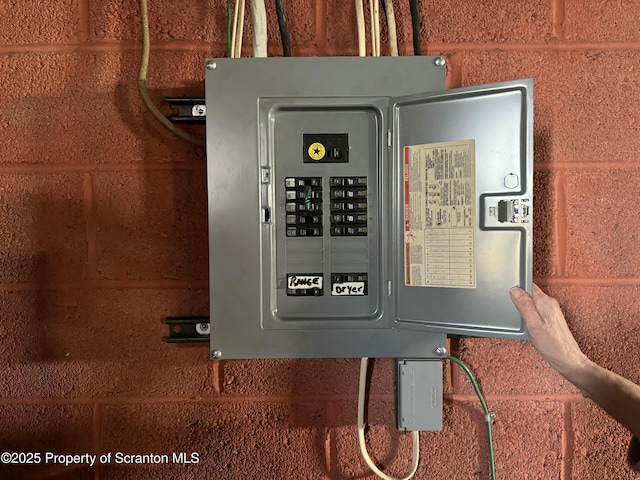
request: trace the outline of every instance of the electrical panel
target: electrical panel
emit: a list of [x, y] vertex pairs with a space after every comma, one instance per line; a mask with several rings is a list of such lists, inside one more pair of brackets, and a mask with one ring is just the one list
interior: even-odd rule
[[214, 358], [384, 357], [431, 358], [449, 335], [527, 338], [524, 326], [507, 293], [513, 284], [532, 290], [532, 81], [524, 80], [445, 91], [445, 66], [433, 57], [325, 58], [214, 59], [207, 62], [206, 84], [211, 310], [211, 353]]

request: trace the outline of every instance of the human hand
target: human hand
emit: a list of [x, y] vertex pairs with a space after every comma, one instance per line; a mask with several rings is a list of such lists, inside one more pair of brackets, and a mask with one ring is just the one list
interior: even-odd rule
[[564, 316], [557, 301], [543, 292], [537, 285], [533, 284], [533, 297], [519, 287], [513, 287], [510, 292], [511, 299], [523, 318], [530, 336], [530, 341], [543, 358], [561, 374], [571, 381], [574, 373], [590, 362], [581, 350], [569, 329]]

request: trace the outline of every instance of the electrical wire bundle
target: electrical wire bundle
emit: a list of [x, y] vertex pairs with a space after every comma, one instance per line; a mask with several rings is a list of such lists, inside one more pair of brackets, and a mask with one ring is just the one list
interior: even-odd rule
[[[149, 18], [147, 0], [140, 0], [140, 4], [142, 43], [142, 54], [137, 84], [140, 96], [147, 109], [160, 124], [179, 137], [190, 143], [201, 147], [205, 147], [205, 141], [186, 132], [176, 126], [163, 115], [153, 103], [149, 96], [146, 83], [150, 52]], [[227, 56], [233, 58], [241, 57], [243, 28], [244, 22], [245, 0], [236, 0], [233, 21], [230, 14], [231, 10], [231, 0], [227, 0]], [[265, 4], [264, 0], [250, 0], [253, 23], [253, 51], [254, 57], [267, 57], [267, 24]], [[290, 55], [290, 44], [281, 0], [277, 0], [279, 7], [278, 15], [283, 42], [283, 47], [287, 44]], [[285, 31], [287, 40], [285, 45], [284, 33]]]
[[184, 140], [197, 146], [204, 147], [205, 143], [203, 139], [194, 136], [177, 127], [163, 115], [153, 103], [149, 97], [146, 85], [146, 81], [149, 58], [150, 47], [149, 28], [147, 0], [140, 0], [142, 39], [142, 55], [138, 78], [138, 88], [142, 101], [153, 116], [167, 129]]
[[[233, 20], [231, 20], [231, 0], [227, 0], [227, 56], [231, 58], [237, 58], [241, 57], [241, 53], [243, 38], [243, 31], [246, 0], [236, 0], [234, 11]], [[264, 0], [250, 0], [253, 30], [253, 57], [267, 57], [267, 26], [266, 9]]]
[[[387, 23], [389, 35], [389, 47], [391, 56], [397, 56], [399, 53], [398, 49], [397, 28], [393, 0], [369, 0], [370, 31], [371, 35], [371, 52], [372, 56], [380, 56], [380, 2], [382, 2]], [[414, 55], [422, 55], [421, 44], [421, 29], [418, 0], [409, 0], [413, 33], [413, 39]], [[355, 0], [355, 4], [358, 36], [358, 48], [359, 56], [366, 56], [366, 33], [364, 11], [362, 0]]]
[[368, 358], [364, 356], [361, 360], [358, 401], [357, 421], [358, 435], [358, 442], [362, 456], [369, 468], [380, 478], [384, 480], [410, 480], [415, 474], [419, 464], [419, 431], [411, 431], [413, 445], [412, 452], [412, 462], [410, 470], [408, 474], [400, 479], [396, 479], [387, 475], [377, 467], [368, 454], [365, 441], [365, 424], [364, 419], [365, 401], [365, 397], [367, 378]]
[[[410, 470], [408, 474], [400, 479], [396, 479], [387, 475], [377, 467], [368, 454], [365, 441], [365, 423], [364, 419], [365, 401], [367, 378], [368, 358], [365, 357], [361, 359], [358, 399], [357, 424], [358, 432], [358, 442], [362, 456], [369, 468], [380, 478], [384, 480], [410, 480], [415, 474], [419, 464], [419, 431], [411, 431], [413, 444], [412, 453], [412, 462]], [[446, 356], [445, 358], [461, 367], [468, 377], [479, 400], [483, 411], [487, 433], [489, 457], [490, 475], [491, 480], [495, 480], [495, 460], [492, 441], [492, 434], [491, 425], [494, 415], [489, 411], [485, 400], [473, 375], [469, 369], [462, 361], [455, 357], [451, 356]]]

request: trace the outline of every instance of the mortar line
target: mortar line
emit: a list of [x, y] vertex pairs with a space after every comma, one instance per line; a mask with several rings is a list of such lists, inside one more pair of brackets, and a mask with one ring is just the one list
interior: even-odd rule
[[324, 440], [323, 444], [324, 460], [325, 478], [330, 479], [332, 475], [333, 470], [332, 466], [333, 462], [332, 455], [332, 428], [326, 428], [324, 434]]
[[[32, 44], [0, 45], [0, 54], [15, 54], [19, 53], [32, 54], [50, 53], [55, 54], [80, 53], [94, 54], [107, 53], [132, 52], [140, 51], [141, 46], [139, 41], [125, 41], [104, 40], [80, 43]], [[153, 41], [151, 47], [152, 51], [171, 52], [175, 51], [208, 53], [207, 56], [216, 55], [223, 58], [226, 53], [226, 42], [211, 43], [198, 40], [165, 40], [163, 41]], [[247, 51], [251, 51], [249, 46]]]
[[[531, 52], [586, 51], [595, 50], [618, 51], [640, 50], [640, 41], [584, 42], [577, 41], [573, 42], [562, 41], [545, 43], [477, 43], [473, 42], [461, 43], [431, 43], [427, 45], [428, 53], [439, 52], [449, 53], [471, 51], [508, 51]], [[104, 41], [58, 44], [28, 44], [0, 45], [0, 54], [27, 54], [50, 53], [54, 54], [81, 53], [90, 53], [94, 54], [105, 53], [132, 52], [141, 50], [139, 42], [133, 41]], [[226, 43], [221, 41], [212, 43], [196, 40], [163, 40], [153, 42], [152, 49], [156, 51], [167, 52], [198, 52], [207, 57], [224, 57], [226, 52]], [[324, 47], [323, 55], [358, 56], [357, 44], [352, 46], [346, 46]], [[318, 54], [318, 47], [299, 47], [295, 50], [302, 56], [312, 56]], [[398, 47], [406, 51], [410, 44], [404, 42]], [[250, 55], [250, 47], [243, 51], [243, 55]]]
[[[608, 51], [631, 51], [640, 49], [640, 42], [568, 42], [507, 44], [493, 43], [470, 43], [453, 44], [439, 43], [429, 43], [427, 54], [432, 55], [437, 53], [449, 55], [458, 52], [494, 51], [499, 52], [551, 52], [603, 50]], [[357, 46], [326, 47], [322, 53], [326, 55], [358, 56]], [[301, 56], [310, 56], [317, 53], [317, 49], [304, 47], [297, 49]], [[402, 52], [412, 51], [412, 45], [408, 43], [403, 43], [398, 46]]]
[[[489, 394], [483, 396], [487, 402], [509, 401], [520, 402], [566, 402], [570, 401], [574, 402], [583, 400], [582, 394], [576, 394], [568, 393], [566, 394], [554, 394], [550, 395], [538, 394], [525, 395], [519, 394], [512, 395], [504, 394]], [[444, 399], [453, 403], [458, 403], [477, 402], [479, 398], [474, 394], [445, 394]]]
[[327, 17], [326, 0], [315, 0], [315, 15], [316, 33], [315, 31], [316, 38], [316, 42], [318, 49], [323, 49], [326, 47], [327, 39]]
[[327, 430], [325, 442], [325, 465], [328, 478], [337, 478], [338, 469], [337, 454], [337, 448], [335, 436], [335, 428], [337, 417], [335, 409], [335, 403], [332, 401], [327, 401], [325, 405], [325, 415], [324, 419], [327, 426]]
[[616, 169], [636, 169], [640, 168], [640, 162], [635, 161], [603, 162], [598, 162], [578, 161], [574, 162], [568, 161], [564, 161], [560, 162], [554, 162], [536, 163], [534, 167], [534, 171], [552, 171], [575, 170], [593, 170]]
[[[451, 386], [453, 394], [455, 395], [459, 393], [461, 384], [460, 373], [458, 368], [453, 368], [452, 362], [449, 362], [449, 371], [451, 379]], [[451, 350], [450, 354], [456, 358], [460, 358], [460, 343], [459, 339], [450, 339], [449, 342], [450, 350]]]
[[90, 39], [90, 11], [89, 0], [82, 0], [78, 2], [78, 40], [81, 42], [88, 42]]
[[[94, 404], [93, 411], [93, 438], [94, 454], [99, 456], [102, 452], [102, 407], [98, 404]], [[100, 480], [100, 463], [98, 462], [94, 468], [94, 480]]]
[[565, 37], [564, 24], [566, 17], [566, 13], [565, 0], [554, 0], [552, 7], [552, 13], [553, 33], [556, 38], [561, 42], [565, 41]]
[[[357, 402], [357, 393], [351, 394], [301, 394], [293, 395], [289, 394], [273, 395], [234, 395], [215, 397], [208, 396], [200, 397], [146, 397], [134, 396], [112, 397], [62, 397], [0, 398], [0, 405], [4, 406], [11, 405], [95, 405], [106, 406], [168, 404], [196, 404], [269, 403], [281, 403], [285, 404], [302, 403], [351, 402]], [[484, 397], [488, 401], [540, 402], [569, 402], [578, 403], [584, 401], [582, 394], [569, 394], [537, 395], [488, 395]], [[473, 394], [445, 394], [444, 399], [452, 403], [462, 403], [477, 402], [477, 397]], [[369, 401], [379, 401], [390, 402], [395, 400], [395, 394], [372, 394]]]
[[223, 394], [224, 388], [224, 380], [225, 376], [224, 371], [224, 360], [220, 361], [214, 361], [212, 367], [212, 381], [215, 392], [219, 395]]
[[640, 41], [626, 42], [622, 41], [602, 42], [579, 42], [581, 41], [569, 42], [565, 41], [561, 42], [535, 43], [479, 43], [473, 42], [449, 44], [450, 43], [433, 43], [430, 45], [429, 52], [447, 52], [451, 53], [461, 51], [485, 51], [489, 50], [502, 51], [556, 51], [595, 50], [634, 50], [640, 48]]
[[31, 174], [80, 173], [103, 172], [124, 172], [129, 171], [142, 172], [151, 171], [186, 170], [190, 171], [195, 170], [206, 170], [206, 161], [200, 161], [198, 162], [172, 163], [161, 163], [155, 164], [151, 163], [131, 164], [70, 164], [66, 165], [56, 164], [0, 164], [0, 174]]
[[87, 246], [87, 256], [85, 276], [86, 279], [94, 279], [98, 278], [97, 254], [97, 225], [95, 205], [95, 200], [93, 178], [90, 173], [85, 173], [83, 181], [83, 197], [85, 217], [85, 230]]
[[567, 253], [566, 242], [568, 234], [567, 230], [568, 226], [566, 221], [567, 211], [569, 207], [568, 202], [566, 179], [566, 175], [564, 171], [559, 171], [556, 176], [555, 186], [556, 190], [556, 215], [554, 215], [555, 227], [554, 241], [556, 242], [557, 259], [558, 271], [558, 275], [565, 276], [566, 272], [567, 258]]
[[463, 83], [463, 53], [457, 52], [448, 57], [447, 62], [447, 88], [459, 88], [463, 86], [462, 81]]
[[584, 277], [553, 276], [555, 277], [537, 277], [533, 280], [540, 285], [563, 285], [580, 286], [601, 287], [640, 286], [640, 279], [635, 277], [619, 278], [605, 278], [597, 279]]
[[575, 437], [573, 429], [572, 414], [572, 402], [568, 402], [564, 404], [563, 413], [563, 427], [561, 441], [561, 451], [562, 461], [561, 480], [571, 480], [572, 476], [572, 465], [575, 443]]
[[121, 290], [125, 289], [134, 290], [146, 290], [150, 289], [163, 290], [206, 290], [209, 286], [208, 282], [204, 281], [153, 280], [128, 281], [98, 280], [79, 280], [75, 282], [53, 282], [39, 283], [35, 282], [25, 283], [0, 283], [0, 291], [31, 291], [54, 290], [58, 291], [63, 290], [110, 290], [114, 289]]
[[[103, 406], [142, 405], [165, 404], [229, 404], [238, 403], [242, 404], [249, 403], [281, 403], [285, 404], [304, 403], [346, 402], [357, 402], [357, 394], [305, 394], [293, 395], [289, 394], [273, 395], [234, 395], [215, 397], [210, 396], [196, 397], [141, 397], [137, 396], [109, 397], [87, 397], [63, 398], [59, 397], [7, 398], [0, 398], [0, 406], [15, 405], [92, 405], [97, 404]], [[392, 394], [373, 394], [370, 399], [376, 401], [393, 401], [396, 397]]]

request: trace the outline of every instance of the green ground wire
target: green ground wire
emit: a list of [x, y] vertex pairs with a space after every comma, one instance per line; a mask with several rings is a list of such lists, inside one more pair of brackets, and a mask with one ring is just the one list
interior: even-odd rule
[[304, 185], [304, 209], [303, 211], [305, 215], [311, 215], [313, 211], [312, 208], [311, 197], [312, 199], [312, 189], [310, 186], [306, 185], [305, 187]]
[[487, 433], [488, 443], [491, 480], [496, 480], [495, 469], [495, 462], [492, 441], [491, 423], [492, 415], [489, 411], [483, 396], [473, 375], [466, 365], [462, 361], [455, 357], [451, 356], [446, 356], [445, 358], [459, 365], [467, 375], [473, 387], [475, 392], [479, 399], [485, 416], [485, 422], [487, 429]]

